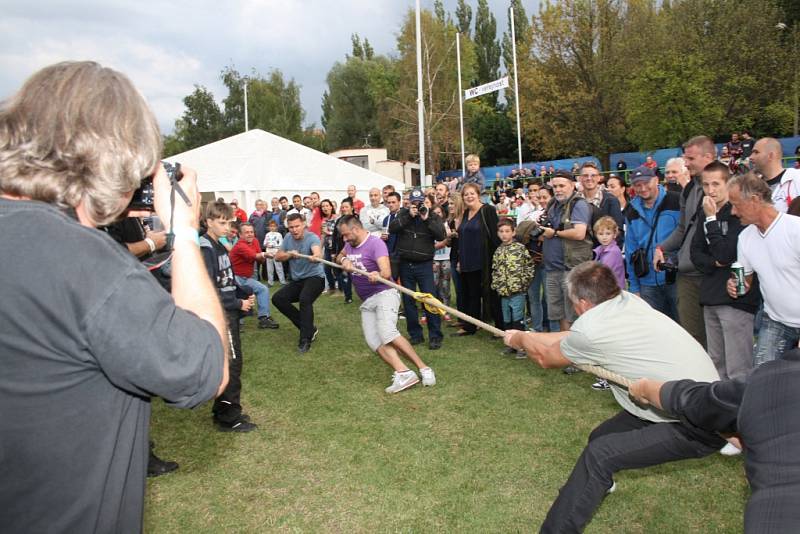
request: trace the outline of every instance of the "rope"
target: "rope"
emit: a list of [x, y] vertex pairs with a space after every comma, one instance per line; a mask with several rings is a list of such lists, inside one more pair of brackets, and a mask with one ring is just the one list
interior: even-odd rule
[[[472, 317], [444, 304], [430, 294], [413, 291], [385, 278], [378, 276], [377, 281], [408, 295], [422, 303], [429, 312], [439, 314], [447, 313], [500, 337], [505, 336], [505, 331]], [[613, 382], [627, 388], [632, 384], [632, 380], [598, 366], [586, 364], [573, 364], [574, 367], [603, 379]], [[294, 251], [290, 254], [295, 257], [317, 262], [339, 269], [344, 270], [343, 266], [333, 262], [311, 256], [298, 253]], [[354, 267], [351, 272], [363, 276], [369, 276], [369, 272]]]

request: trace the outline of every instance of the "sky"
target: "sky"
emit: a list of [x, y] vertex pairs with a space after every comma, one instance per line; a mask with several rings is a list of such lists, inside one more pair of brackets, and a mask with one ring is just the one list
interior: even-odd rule
[[[416, 3], [412, 0], [232, 0], [224, 2], [203, 0], [159, 2], [120, 0], [1, 0], [3, 15], [0, 19], [0, 99], [8, 98], [32, 74], [42, 67], [63, 60], [92, 60], [124, 72], [147, 98], [164, 132], [169, 134], [184, 108], [182, 99], [193, 91], [195, 83], [207, 87], [219, 102], [227, 95], [218, 75], [224, 67], [232, 65], [241, 73], [249, 73], [253, 69], [264, 75], [276, 68], [282, 71], [286, 79], [294, 79], [301, 87], [301, 101], [306, 114], [305, 125], [320, 124], [322, 94], [326, 88], [325, 76], [336, 61], [342, 61], [351, 50], [350, 34], [356, 33], [369, 40], [377, 54], [394, 54], [396, 39], [405, 15]], [[509, 0], [487, 0], [497, 20], [499, 37], [506, 29]], [[538, 0], [522, 0], [529, 16], [537, 10]], [[457, 0], [444, 0], [445, 10], [454, 13]], [[421, 0], [421, 7], [433, 10], [433, 0]], [[473, 21], [478, 0], [467, 0], [473, 9]]]

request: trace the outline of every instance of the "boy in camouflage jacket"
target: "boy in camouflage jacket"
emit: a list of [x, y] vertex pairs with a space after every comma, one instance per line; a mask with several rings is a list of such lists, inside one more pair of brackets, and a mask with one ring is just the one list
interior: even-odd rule
[[514, 240], [515, 225], [511, 219], [501, 219], [498, 224], [498, 235], [502, 243], [494, 253], [492, 264], [493, 273], [491, 286], [501, 298], [501, 308], [506, 329], [523, 329], [522, 322], [524, 317], [527, 292], [534, 276], [534, 264], [526, 246]]

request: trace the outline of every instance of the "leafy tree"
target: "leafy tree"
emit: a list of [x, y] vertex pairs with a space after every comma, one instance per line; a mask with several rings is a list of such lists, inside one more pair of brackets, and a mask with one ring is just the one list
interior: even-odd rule
[[165, 151], [171, 154], [177, 153], [210, 143], [224, 137], [225, 125], [223, 114], [210, 91], [203, 86], [195, 85], [194, 91], [183, 99], [185, 110], [181, 118], [176, 121], [174, 134], [165, 138]]
[[[487, 0], [478, 0], [478, 4], [475, 21], [474, 41], [477, 62], [476, 69], [476, 84], [488, 83], [498, 78], [499, 74], [501, 49], [497, 36], [497, 28], [496, 19], [489, 9]], [[482, 97], [490, 102], [494, 108], [499, 93], [495, 92]]]
[[447, 22], [447, 16], [443, 4], [442, 0], [434, 0], [434, 12], [436, 17], [439, 22], [443, 24]]
[[[518, 62], [526, 59], [525, 54], [530, 50], [531, 30], [531, 25], [521, 0], [511, 0], [510, 7], [514, 11], [515, 36], [519, 57]], [[513, 76], [513, 51], [511, 39], [511, 20], [509, 16], [507, 24], [507, 31], [503, 33], [502, 44], [502, 55], [506, 71], [511, 76]]]
[[457, 7], [455, 12], [457, 23], [457, 28], [459, 33], [468, 38], [471, 36], [472, 14], [472, 8], [463, 0], [458, 0]]

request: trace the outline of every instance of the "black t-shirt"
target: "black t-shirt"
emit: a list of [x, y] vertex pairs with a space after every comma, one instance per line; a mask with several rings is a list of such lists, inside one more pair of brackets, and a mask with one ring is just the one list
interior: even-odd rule
[[785, 172], [784, 168], [780, 173], [771, 179], [765, 180], [768, 185], [769, 185], [770, 189], [774, 191], [780, 184], [782, 178]]
[[214, 326], [177, 307], [144, 267], [129, 253], [100, 231], [82, 226], [43, 202], [0, 200], [0, 225], [14, 231], [0, 232], [0, 256], [14, 260], [0, 262], [0, 277], [3, 281], [0, 314], [0, 492], [0, 530], [11, 532], [141, 532], [142, 526], [151, 396], [159, 396], [176, 407], [192, 407], [212, 398], [222, 379], [223, 347]]
[[743, 139], [741, 142], [742, 156], [746, 158], [750, 157], [755, 141], [754, 139]]

